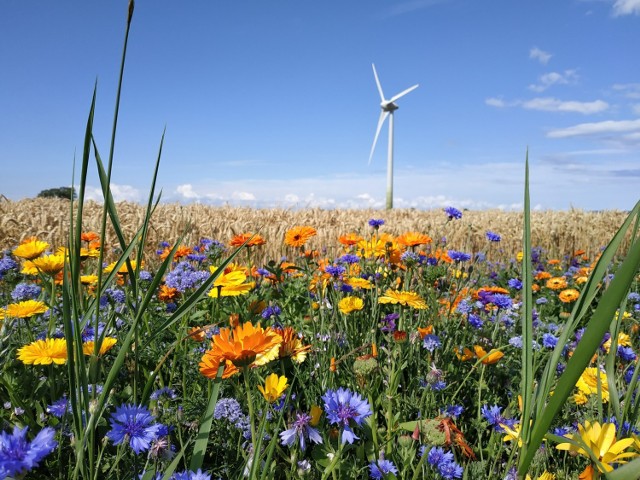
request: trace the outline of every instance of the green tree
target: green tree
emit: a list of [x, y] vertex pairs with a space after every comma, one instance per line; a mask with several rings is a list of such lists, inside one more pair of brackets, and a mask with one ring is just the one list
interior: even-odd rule
[[74, 187], [58, 187], [44, 190], [38, 193], [37, 197], [42, 198], [53, 198], [76, 199], [77, 195]]

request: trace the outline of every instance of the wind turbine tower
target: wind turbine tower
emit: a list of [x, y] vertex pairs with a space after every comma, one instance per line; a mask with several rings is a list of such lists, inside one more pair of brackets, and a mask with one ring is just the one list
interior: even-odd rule
[[380, 106], [382, 110], [379, 119], [369, 159], [370, 165], [372, 158], [381, 129], [386, 119], [389, 118], [388, 156], [387, 163], [387, 180], [386, 203], [386, 209], [393, 209], [393, 150], [394, 128], [394, 111], [399, 108], [395, 102], [400, 98], [417, 88], [419, 85], [417, 84], [386, 100], [374, 64], [372, 65], [374, 76], [381, 100]]

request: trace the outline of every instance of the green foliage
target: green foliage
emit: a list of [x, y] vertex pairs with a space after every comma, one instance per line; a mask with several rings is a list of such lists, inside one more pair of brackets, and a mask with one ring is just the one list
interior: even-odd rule
[[60, 198], [69, 200], [73, 200], [77, 198], [77, 194], [74, 187], [60, 187], [56, 188], [52, 188], [43, 190], [37, 194], [37, 198]]

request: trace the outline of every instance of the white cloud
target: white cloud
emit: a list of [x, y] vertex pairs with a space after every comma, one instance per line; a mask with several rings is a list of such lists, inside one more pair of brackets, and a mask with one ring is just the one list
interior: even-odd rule
[[522, 103], [522, 107], [526, 109], [556, 112], [574, 112], [584, 114], [592, 114], [604, 111], [609, 108], [609, 104], [601, 100], [597, 100], [589, 102], [569, 101], [562, 101], [558, 99], [550, 97], [545, 97], [543, 98], [535, 98]]
[[[136, 188], [129, 185], [120, 185], [112, 183], [110, 186], [111, 194], [113, 198], [114, 202], [121, 202], [126, 201], [139, 203], [142, 199], [142, 193]], [[85, 188], [85, 199], [100, 202], [104, 201], [102, 190], [100, 187], [95, 187], [87, 185]]]
[[186, 184], [182, 185], [179, 185], [176, 189], [176, 193], [177, 193], [181, 196], [186, 199], [196, 199], [200, 198], [200, 197], [197, 193], [193, 191], [193, 188], [191, 184]]
[[287, 194], [286, 196], [285, 194], [284, 201], [287, 203], [294, 203], [292, 204], [298, 203], [300, 199], [299, 199], [298, 195], [294, 194]]
[[580, 136], [586, 136], [601, 135], [630, 132], [633, 134], [640, 132], [640, 119], [630, 120], [615, 121], [611, 120], [591, 123], [584, 123], [561, 129], [553, 130], [547, 133], [547, 137], [554, 138], [564, 138]]
[[573, 84], [577, 82], [578, 76], [575, 70], [565, 70], [563, 73], [551, 72], [541, 75], [538, 80], [537, 84], [529, 85], [529, 89], [536, 92], [541, 92], [549, 88], [554, 85], [563, 84]]
[[235, 191], [231, 194], [231, 198], [234, 200], [249, 201], [255, 200], [256, 198], [253, 194], [249, 192], [239, 191]]
[[494, 97], [492, 97], [485, 100], [485, 104], [491, 106], [499, 108], [503, 108], [509, 106], [503, 99]]
[[640, 0], [616, 0], [613, 6], [613, 16], [620, 16], [633, 14], [640, 15]]
[[625, 97], [631, 99], [640, 99], [640, 83], [630, 83], [628, 84], [614, 84], [612, 87], [614, 91], [619, 92]]
[[553, 55], [549, 53], [542, 50], [537, 47], [533, 47], [532, 49], [531, 47], [529, 54], [529, 58], [537, 60], [541, 63], [546, 65], [552, 56]]

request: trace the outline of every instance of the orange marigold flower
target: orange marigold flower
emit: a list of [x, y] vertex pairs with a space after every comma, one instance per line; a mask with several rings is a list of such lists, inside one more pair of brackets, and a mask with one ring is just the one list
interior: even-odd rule
[[311, 345], [304, 345], [301, 339], [292, 327], [277, 328], [276, 331], [282, 338], [282, 340], [278, 355], [279, 358], [289, 358], [296, 363], [300, 364], [306, 359], [307, 353], [311, 348]]
[[573, 289], [566, 289], [559, 293], [559, 299], [564, 303], [570, 303], [575, 301], [579, 298], [580, 294], [577, 290]]
[[428, 244], [432, 242], [432, 239], [428, 235], [417, 232], [407, 232], [396, 238], [397, 243], [406, 247], [412, 247], [414, 246]]
[[[183, 246], [179, 246], [176, 250], [174, 254], [174, 260], [176, 260], [191, 254], [193, 253], [193, 249], [189, 247]], [[164, 260], [166, 259], [171, 252], [172, 248], [167, 247], [160, 253], [159, 257]]]
[[161, 285], [158, 291], [157, 298], [161, 301], [167, 303], [172, 302], [180, 296], [180, 292], [174, 287], [170, 287], [166, 285]]
[[85, 232], [81, 233], [81, 239], [82, 241], [90, 243], [96, 241], [100, 239], [100, 237], [96, 232], [90, 231], [89, 232]]
[[383, 296], [378, 297], [378, 302], [385, 304], [389, 303], [394, 304], [399, 304], [405, 306], [409, 306], [418, 309], [427, 309], [426, 301], [416, 293], [411, 291], [397, 291], [392, 289], [388, 289]]
[[317, 234], [317, 230], [315, 228], [308, 226], [296, 226], [286, 231], [284, 243], [289, 246], [294, 247], [302, 247], [306, 244], [309, 239]]
[[191, 328], [188, 332], [188, 337], [194, 341], [199, 342], [203, 342], [206, 338], [204, 328], [197, 326]]
[[548, 265], [559, 265], [561, 263], [559, 259], [551, 259], [547, 261]]
[[419, 333], [421, 339], [424, 339], [425, 336], [433, 333], [433, 325], [430, 325], [426, 327], [418, 327], [417, 329]]
[[567, 282], [565, 278], [563, 277], [553, 277], [546, 281], [545, 286], [550, 289], [555, 290], [561, 290], [567, 288]]
[[19, 246], [15, 248], [12, 252], [14, 256], [28, 260], [32, 260], [38, 257], [49, 247], [49, 243], [39, 240], [35, 237], [31, 237], [22, 241]]
[[501, 287], [493, 286], [485, 286], [478, 289], [473, 295], [474, 300], [478, 300], [481, 294], [503, 294], [508, 295], [511, 293], [506, 289]]
[[276, 331], [270, 328], [263, 329], [259, 323], [255, 326], [249, 321], [232, 329], [222, 327], [217, 335], [212, 338], [212, 347], [210, 351], [212, 355], [230, 361], [237, 367], [261, 366], [278, 357], [279, 349], [283, 339]]
[[480, 360], [482, 364], [487, 365], [491, 365], [497, 363], [504, 355], [504, 353], [498, 350], [494, 349], [490, 350], [488, 353], [479, 345], [475, 345], [474, 350], [476, 357]]
[[330, 368], [329, 368], [331, 372], [335, 373], [337, 370], [336, 360], [335, 357], [331, 357], [330, 364]]
[[341, 235], [338, 239], [339, 243], [346, 246], [352, 246], [363, 240], [363, 237], [355, 233], [351, 232], [344, 235]]
[[454, 352], [457, 358], [462, 361], [466, 361], [471, 359], [474, 357], [474, 353], [468, 348], [464, 347], [462, 352], [461, 354], [458, 347], [454, 347]]
[[224, 366], [222, 377], [224, 379], [228, 378], [238, 373], [239, 369], [230, 361], [214, 355], [210, 349], [203, 356], [199, 365], [200, 373], [207, 378], [215, 379], [220, 366], [222, 363]]
[[260, 246], [266, 244], [266, 240], [261, 236], [259, 234], [255, 234], [251, 232], [245, 232], [247, 233], [236, 234], [231, 240], [229, 244], [234, 247], [239, 247], [246, 243], [246, 247]]
[[550, 273], [546, 271], [541, 271], [537, 273], [536, 274], [534, 277], [536, 280], [544, 280], [549, 279], [552, 277]]

